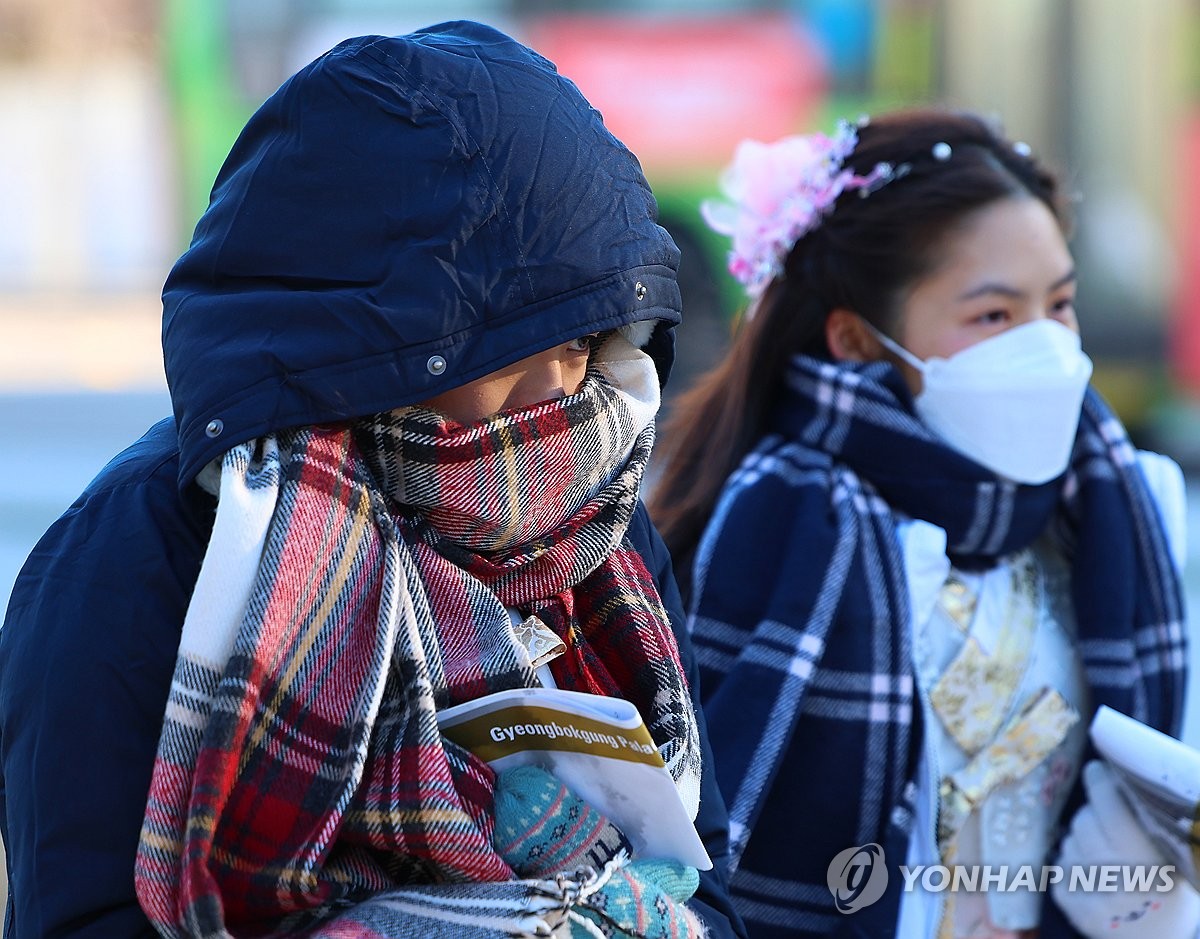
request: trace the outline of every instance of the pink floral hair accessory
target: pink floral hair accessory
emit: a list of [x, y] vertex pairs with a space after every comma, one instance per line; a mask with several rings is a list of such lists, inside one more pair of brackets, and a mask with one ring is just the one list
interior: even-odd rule
[[733, 237], [728, 269], [752, 297], [758, 297], [773, 279], [782, 273], [784, 258], [800, 238], [817, 227], [843, 192], [859, 188], [864, 196], [895, 174], [890, 164], [881, 163], [863, 177], [844, 167], [844, 162], [857, 145], [857, 128], [843, 120], [832, 136], [820, 133], [786, 137], [770, 144], [748, 139], [739, 144], [732, 163], [720, 177], [720, 188], [727, 201], [707, 200], [700, 207], [703, 218], [715, 232]]

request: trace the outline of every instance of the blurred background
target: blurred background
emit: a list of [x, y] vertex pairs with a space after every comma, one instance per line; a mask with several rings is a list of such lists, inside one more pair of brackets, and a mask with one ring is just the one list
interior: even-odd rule
[[[990, 113], [1064, 175], [1078, 198], [1075, 240], [1085, 347], [1096, 363], [1096, 383], [1126, 421], [1139, 445], [1169, 453], [1200, 481], [1200, 54], [1200, 0], [775, 0], [556, 0], [0, 0], [0, 455], [0, 609], [32, 544], [106, 460], [169, 410], [159, 348], [159, 286], [204, 208], [216, 170], [246, 117], [290, 73], [343, 38], [364, 33], [400, 33], [445, 19], [470, 18], [492, 23], [534, 46], [571, 76], [643, 162], [668, 227], [683, 250], [682, 284], [685, 306], [675, 392], [720, 355], [742, 296], [724, 270], [725, 246], [702, 226], [697, 209], [739, 140], [831, 129], [836, 119], [905, 103], [945, 103]], [[1200, 489], [1190, 486], [1189, 594], [1200, 599]], [[1191, 706], [1184, 738], [1200, 741], [1200, 704]]]

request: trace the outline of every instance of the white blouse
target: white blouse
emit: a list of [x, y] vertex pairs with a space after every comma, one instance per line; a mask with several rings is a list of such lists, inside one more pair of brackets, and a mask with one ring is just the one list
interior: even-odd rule
[[[1087, 735], [1088, 693], [1076, 647], [1067, 562], [1048, 538], [1009, 556], [983, 574], [955, 571], [945, 553], [945, 531], [922, 520], [905, 520], [899, 527], [911, 601], [914, 667], [926, 733], [918, 765], [913, 831], [906, 861], [910, 871], [917, 865], [982, 865], [1014, 871], [1025, 864], [1039, 871], [1057, 834], [1063, 804], [1077, 777]], [[1002, 939], [1038, 925], [1044, 895], [1036, 890], [926, 892], [916, 880], [914, 889], [902, 893], [896, 936], [911, 939], [952, 936], [956, 939]], [[1138, 458], [1161, 511], [1175, 564], [1181, 572], [1186, 554], [1186, 496], [1181, 468], [1166, 456], [1141, 451]]]

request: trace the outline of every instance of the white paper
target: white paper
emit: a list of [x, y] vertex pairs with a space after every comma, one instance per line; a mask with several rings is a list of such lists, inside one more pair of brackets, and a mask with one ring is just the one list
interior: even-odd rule
[[1090, 732], [1095, 747], [1112, 768], [1120, 786], [1136, 817], [1150, 838], [1188, 881], [1200, 888], [1193, 851], [1193, 832], [1200, 795], [1200, 752], [1176, 739], [1106, 706], [1101, 706], [1092, 721]]
[[[705, 871], [713, 866], [673, 780], [659, 758], [635, 705], [622, 699], [552, 688], [529, 688], [499, 692], [440, 711], [437, 718], [442, 732], [453, 739], [454, 729], [470, 721], [477, 732], [484, 727], [491, 741], [508, 752], [493, 759], [475, 745], [470, 747], [497, 771], [533, 763], [544, 767], [582, 799], [607, 816], [629, 839], [636, 858], [670, 858]], [[536, 716], [530, 717], [529, 708], [539, 709]]]

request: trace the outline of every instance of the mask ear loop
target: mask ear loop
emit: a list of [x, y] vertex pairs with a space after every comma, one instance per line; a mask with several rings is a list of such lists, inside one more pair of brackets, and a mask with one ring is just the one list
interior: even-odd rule
[[881, 343], [886, 348], [895, 354], [908, 364], [923, 374], [927, 371], [927, 363], [919, 358], [879, 330], [864, 318], [862, 321]]

